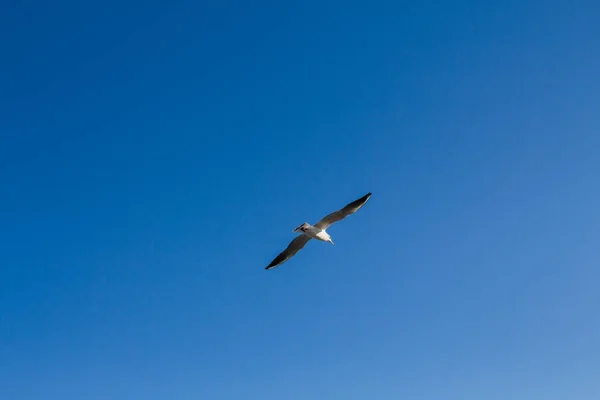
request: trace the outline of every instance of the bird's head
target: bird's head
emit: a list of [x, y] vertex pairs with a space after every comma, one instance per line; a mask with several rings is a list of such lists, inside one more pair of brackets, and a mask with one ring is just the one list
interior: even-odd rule
[[308, 225], [306, 222], [301, 225], [295, 228], [293, 232], [297, 233], [298, 232], [304, 232], [308, 226]]

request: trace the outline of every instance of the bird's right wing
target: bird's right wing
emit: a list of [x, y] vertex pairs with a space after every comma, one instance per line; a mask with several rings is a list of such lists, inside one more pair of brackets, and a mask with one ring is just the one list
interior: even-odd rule
[[371, 193], [370, 192], [362, 197], [348, 204], [340, 210], [333, 212], [323, 218], [318, 222], [314, 226], [319, 229], [326, 229], [332, 224], [341, 220], [354, 213], [364, 205], [370, 197]]
[[265, 269], [268, 270], [276, 267], [286, 261], [294, 255], [301, 249], [305, 246], [305, 244], [312, 238], [306, 235], [302, 234], [291, 241], [287, 248], [278, 255]]

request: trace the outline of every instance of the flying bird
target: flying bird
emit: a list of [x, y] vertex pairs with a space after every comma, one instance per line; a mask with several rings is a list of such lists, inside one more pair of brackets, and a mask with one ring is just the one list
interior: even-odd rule
[[295, 233], [301, 233], [294, 239], [293, 239], [286, 249], [279, 254], [265, 269], [268, 270], [277, 267], [295, 255], [299, 250], [303, 248], [310, 239], [316, 239], [320, 241], [327, 242], [334, 244], [330, 236], [325, 230], [334, 223], [339, 221], [354, 213], [364, 205], [372, 194], [370, 192], [362, 197], [348, 204], [340, 210], [330, 213], [314, 225], [311, 225], [306, 222], [294, 229]]

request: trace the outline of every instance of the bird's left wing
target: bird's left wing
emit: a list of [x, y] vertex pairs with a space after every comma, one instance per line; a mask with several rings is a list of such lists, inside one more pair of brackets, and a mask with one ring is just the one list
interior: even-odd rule
[[311, 239], [308, 235], [301, 234], [291, 241], [287, 248], [278, 255], [265, 269], [268, 270], [276, 267], [286, 261], [294, 255], [301, 249], [305, 246], [305, 244]]

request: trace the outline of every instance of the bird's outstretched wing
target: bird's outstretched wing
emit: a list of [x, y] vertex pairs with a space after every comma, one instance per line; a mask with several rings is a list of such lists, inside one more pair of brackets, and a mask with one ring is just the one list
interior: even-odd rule
[[327, 229], [331, 225], [336, 222], [341, 220], [354, 213], [364, 205], [370, 197], [372, 193], [369, 192], [362, 197], [350, 203], [341, 209], [337, 211], [331, 213], [323, 218], [317, 223], [314, 226], [319, 229]]
[[306, 235], [302, 234], [291, 241], [287, 248], [278, 255], [265, 269], [268, 270], [276, 267], [286, 261], [294, 255], [301, 249], [305, 246], [305, 244], [312, 238]]

